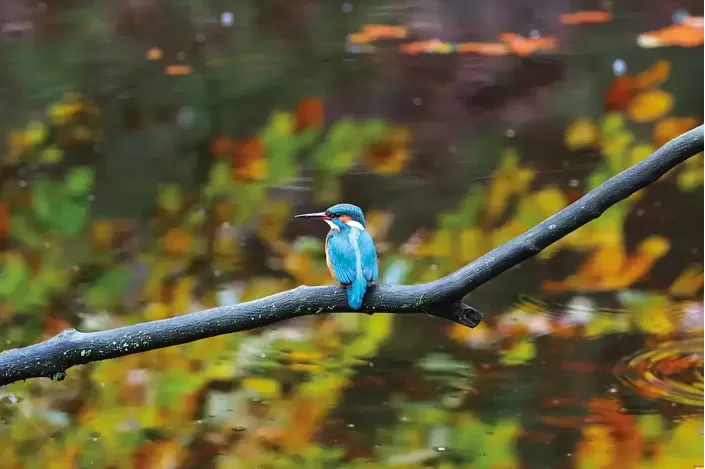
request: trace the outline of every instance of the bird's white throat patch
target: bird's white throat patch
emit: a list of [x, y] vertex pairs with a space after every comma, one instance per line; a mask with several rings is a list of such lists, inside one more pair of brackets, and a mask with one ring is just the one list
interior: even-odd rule
[[351, 227], [357, 228], [363, 231], [365, 231], [365, 227], [359, 222], [354, 220], [349, 220], [351, 221], [347, 221], [346, 224]]
[[[348, 225], [348, 226], [359, 229], [363, 231], [365, 231], [365, 227], [359, 222], [354, 220], [351, 220], [344, 223]], [[324, 220], [330, 227], [333, 230], [340, 230], [340, 229], [336, 224], [329, 220]]]

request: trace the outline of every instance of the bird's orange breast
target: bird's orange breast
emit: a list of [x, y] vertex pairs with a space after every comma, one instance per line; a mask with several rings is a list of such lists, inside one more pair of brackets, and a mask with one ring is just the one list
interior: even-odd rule
[[325, 242], [325, 247], [326, 263], [330, 274], [333, 278], [337, 280], [337, 279], [334, 273], [329, 254], [328, 243], [328, 237], [326, 237]]

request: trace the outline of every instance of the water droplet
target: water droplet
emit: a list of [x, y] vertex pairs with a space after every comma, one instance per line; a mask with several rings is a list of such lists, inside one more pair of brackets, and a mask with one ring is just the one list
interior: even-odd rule
[[345, 425], [347, 426], [345, 427], [350, 428], [355, 428], [355, 425], [353, 423], [349, 423]]
[[578, 187], [580, 183], [577, 179], [573, 179], [569, 181], [569, 186], [572, 187]]
[[552, 224], [547, 227], [551, 230], [555, 229], [557, 226], [556, 224]]
[[223, 12], [221, 15], [220, 20], [222, 25], [226, 27], [228, 27], [232, 26], [234, 18], [232, 13], [230, 12]]
[[449, 448], [444, 446], [440, 446], [436, 447], [432, 447], [432, 450], [441, 453], [448, 452], [449, 450]]
[[621, 59], [618, 59], [614, 61], [612, 66], [614, 75], [619, 76], [623, 76], [627, 69], [625, 61]]
[[512, 129], [508, 129], [505, 131], [505, 135], [510, 138], [513, 138], [515, 135], [515, 131]]

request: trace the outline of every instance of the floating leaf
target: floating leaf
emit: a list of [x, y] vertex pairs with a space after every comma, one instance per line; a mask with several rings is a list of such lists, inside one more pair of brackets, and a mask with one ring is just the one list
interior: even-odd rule
[[594, 145], [597, 141], [599, 133], [596, 126], [589, 118], [582, 118], [573, 122], [566, 131], [565, 138], [565, 144], [568, 149], [574, 150]]
[[230, 156], [234, 149], [234, 142], [228, 138], [223, 136], [219, 136], [214, 138], [209, 147], [210, 152], [213, 157], [223, 157]]
[[87, 201], [78, 201], [68, 200], [57, 207], [52, 218], [52, 225], [62, 236], [74, 236], [81, 232], [84, 227], [88, 217], [89, 208]]
[[10, 252], [5, 255], [5, 262], [0, 265], [0, 298], [7, 298], [17, 292], [23, 292], [27, 286], [31, 273], [29, 269], [21, 255], [14, 252]]
[[158, 191], [157, 202], [160, 207], [170, 212], [176, 212], [181, 208], [183, 201], [183, 195], [181, 187], [177, 184], [160, 184], [158, 187]]
[[55, 201], [64, 199], [63, 187], [58, 183], [54, 181], [42, 180], [33, 182], [32, 187], [33, 193], [32, 202], [33, 208], [39, 217], [46, 220], [52, 217], [53, 210], [55, 205]]
[[640, 73], [636, 78], [636, 86], [643, 89], [655, 87], [665, 82], [669, 78], [671, 69], [671, 63], [666, 60], [657, 60], [650, 68]]
[[536, 353], [536, 348], [532, 339], [523, 339], [516, 343], [512, 347], [501, 354], [500, 361], [502, 364], [509, 365], [518, 365], [523, 364], [533, 359]]
[[9, 235], [10, 231], [10, 221], [11, 219], [9, 206], [6, 201], [0, 200], [0, 239], [4, 239]]
[[324, 108], [322, 99], [315, 97], [302, 100], [297, 104], [295, 113], [296, 115], [296, 119], [295, 128], [298, 133], [313, 127], [318, 127], [322, 126], [324, 118]]
[[659, 121], [654, 125], [653, 132], [653, 144], [658, 147], [661, 147], [674, 138], [696, 127], [698, 123], [696, 119], [686, 117], [682, 118], [674, 117], [668, 117]]
[[630, 154], [630, 158], [629, 165], [632, 166], [638, 163], [650, 155], [655, 151], [654, 147], [648, 144], [640, 144], [633, 147]]
[[63, 150], [54, 146], [50, 146], [50, 147], [43, 149], [40, 154], [39, 159], [41, 163], [54, 164], [60, 162], [63, 158], [64, 154]]
[[655, 89], [643, 93], [634, 98], [628, 108], [629, 117], [636, 122], [651, 122], [667, 114], [673, 108], [673, 95], [663, 90]]
[[82, 167], [76, 167], [71, 169], [66, 176], [65, 179], [66, 188], [71, 195], [78, 196], [86, 195], [93, 189], [94, 179], [94, 169], [84, 166]]
[[264, 141], [259, 137], [251, 137], [240, 142], [236, 143], [231, 176], [232, 180], [257, 181], [264, 179], [267, 175], [268, 166], [265, 157], [265, 148]]
[[47, 135], [47, 128], [45, 124], [39, 121], [31, 121], [28, 126], [26, 133], [28, 141], [30, 145], [35, 146], [42, 143], [46, 139]]
[[275, 111], [270, 119], [269, 125], [265, 131], [265, 141], [272, 138], [287, 138], [291, 136], [296, 126], [296, 120], [292, 113]]
[[127, 267], [117, 266], [104, 273], [96, 279], [86, 292], [85, 296], [87, 302], [92, 308], [101, 309], [108, 308], [114, 304], [122, 295], [125, 288], [129, 285], [131, 274]]

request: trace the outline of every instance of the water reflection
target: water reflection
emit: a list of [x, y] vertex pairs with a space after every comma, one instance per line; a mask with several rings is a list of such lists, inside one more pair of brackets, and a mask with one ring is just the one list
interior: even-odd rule
[[644, 396], [661, 399], [691, 406], [693, 413], [700, 413], [703, 405], [703, 338], [694, 338], [657, 344], [655, 348], [642, 351], [621, 361], [616, 368], [616, 373], [620, 380]]

